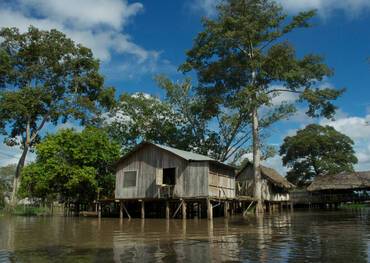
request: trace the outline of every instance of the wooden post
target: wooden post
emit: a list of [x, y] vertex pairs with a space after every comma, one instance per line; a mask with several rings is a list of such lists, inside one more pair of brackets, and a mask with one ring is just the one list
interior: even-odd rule
[[170, 212], [169, 201], [166, 201], [166, 219], [169, 219], [170, 217]]
[[120, 219], [123, 219], [123, 202], [121, 199], [120, 204]]
[[293, 202], [290, 203], [290, 208], [293, 213], [294, 207]]
[[226, 201], [224, 203], [224, 217], [227, 218], [229, 217], [229, 203], [230, 202]]
[[198, 217], [199, 219], [202, 218], [202, 203], [198, 201]]
[[145, 219], [145, 202], [143, 201], [141, 201], [141, 218], [144, 219]]
[[102, 212], [101, 214], [102, 206], [101, 208], [101, 203], [99, 203], [98, 206], [98, 218], [101, 218]]
[[206, 199], [207, 207], [207, 216], [208, 220], [212, 220], [213, 218], [213, 207], [211, 202], [209, 198]]
[[182, 218], [185, 219], [187, 218], [187, 205], [185, 201], [186, 200], [183, 200], [182, 209]]

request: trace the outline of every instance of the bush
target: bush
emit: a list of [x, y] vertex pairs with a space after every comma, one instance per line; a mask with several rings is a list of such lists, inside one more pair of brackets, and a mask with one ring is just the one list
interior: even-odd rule
[[20, 205], [21, 206], [18, 206], [12, 211], [11, 212], [12, 215], [23, 216], [46, 216], [51, 215], [50, 209], [49, 209], [45, 207], [24, 206]]

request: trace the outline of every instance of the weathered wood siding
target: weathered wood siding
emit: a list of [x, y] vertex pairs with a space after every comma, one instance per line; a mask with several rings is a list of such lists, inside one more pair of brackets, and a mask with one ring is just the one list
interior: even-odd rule
[[230, 169], [225, 169], [227, 168], [217, 165], [215, 165], [211, 163], [210, 166], [208, 177], [209, 195], [210, 197], [225, 198], [234, 198], [235, 196], [235, 175], [234, 170]]
[[[174, 197], [194, 197], [207, 196], [208, 192], [208, 166], [207, 162], [189, 162], [173, 154], [152, 145], [148, 145], [140, 149], [119, 164], [116, 173], [116, 184], [115, 195], [117, 199], [142, 198], [158, 198], [159, 187], [156, 183], [157, 170], [165, 168], [176, 168], [176, 184], [174, 188]], [[123, 188], [123, 179], [125, 171], [137, 171], [137, 176], [136, 187], [127, 188]]]
[[[262, 175], [262, 198], [267, 201], [289, 201], [290, 197], [289, 192], [281, 188], [276, 186], [268, 180]], [[246, 167], [243, 171], [236, 179], [237, 191], [237, 195], [244, 196], [254, 196], [254, 175], [252, 167]]]

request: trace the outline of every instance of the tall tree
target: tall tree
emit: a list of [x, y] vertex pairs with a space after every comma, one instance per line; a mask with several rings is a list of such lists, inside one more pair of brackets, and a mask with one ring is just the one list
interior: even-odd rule
[[303, 129], [299, 130], [296, 135], [286, 137], [280, 149], [284, 166], [290, 168], [287, 175], [288, 180], [297, 185], [302, 186], [316, 176], [329, 174], [336, 174], [342, 172], [349, 172], [353, 171], [353, 165], [357, 163], [357, 159], [354, 152], [353, 147], [354, 142], [347, 136], [337, 131], [332, 126], [322, 126], [315, 124], [310, 124]]
[[99, 71], [99, 61], [94, 58], [90, 49], [75, 43], [58, 30], [43, 31], [31, 26], [26, 33], [21, 33], [15, 28], [1, 28], [0, 33], [0, 59], [3, 64], [0, 67], [0, 121], [0, 130], [6, 137], [5, 142], [11, 146], [21, 145], [22, 154], [18, 163], [13, 185], [12, 206], [16, 204], [16, 194], [28, 151], [33, 147], [40, 137], [40, 133], [47, 122], [55, 125], [59, 122], [65, 122], [71, 118], [78, 120], [84, 123], [98, 115], [103, 108], [111, 106], [114, 96], [114, 88], [104, 88], [104, 80]]
[[[309, 27], [308, 20], [315, 15], [315, 11], [303, 12], [289, 19], [282, 7], [272, 0], [228, 0], [218, 6], [218, 16], [214, 19], [203, 19], [204, 31], [198, 34], [194, 42], [192, 49], [187, 52], [187, 60], [180, 68], [183, 72], [196, 71], [199, 82], [199, 93], [208, 97], [210, 101], [209, 106], [232, 108], [244, 112], [250, 112], [252, 126], [253, 148], [253, 160], [255, 183], [255, 197], [257, 201], [256, 212], [263, 212], [261, 189], [260, 158], [260, 139], [261, 109], [272, 106], [274, 97], [290, 93], [296, 94], [298, 101], [305, 102], [308, 107], [307, 115], [331, 117], [336, 108], [331, 102], [339, 96], [343, 91], [329, 87], [319, 88], [317, 83], [327, 77], [332, 75], [332, 70], [325, 65], [322, 58], [312, 54], [297, 58], [294, 47], [286, 39], [287, 35], [295, 29]], [[282, 104], [273, 114], [275, 121], [285, 117], [294, 110], [295, 104]]]
[[57, 196], [65, 202], [72, 202], [77, 203], [90, 202], [98, 197], [98, 191], [100, 196], [111, 197], [113, 194], [115, 181], [114, 170], [114, 163], [118, 160], [120, 153], [120, 148], [118, 144], [110, 140], [108, 136], [103, 130], [95, 128], [87, 128], [81, 132], [77, 132], [71, 129], [61, 130], [53, 135], [47, 135], [36, 147], [36, 161], [26, 166], [21, 173], [23, 177], [20, 188], [20, 192], [22, 196], [42, 198], [44, 199], [50, 196]]

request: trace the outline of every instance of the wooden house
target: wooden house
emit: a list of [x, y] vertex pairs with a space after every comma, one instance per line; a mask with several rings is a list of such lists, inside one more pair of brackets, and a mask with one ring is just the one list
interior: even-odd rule
[[[200, 207], [205, 201], [207, 205], [208, 218], [212, 216], [210, 208], [212, 202], [222, 202], [226, 206], [225, 210], [228, 210], [228, 206], [227, 201], [235, 198], [235, 172], [234, 168], [209, 157], [202, 155], [148, 142], [143, 142], [129, 153], [121, 158], [117, 164], [115, 194], [115, 200], [125, 203], [132, 201], [140, 201], [142, 205], [142, 210], [145, 202], [166, 201], [166, 217], [169, 217], [170, 210], [170, 206], [169, 202], [180, 202], [179, 208], [182, 207], [183, 217], [186, 217], [186, 203], [191, 204], [188, 212], [195, 209], [199, 212]], [[145, 212], [141, 210], [143, 218]]]
[[[290, 202], [290, 192], [295, 186], [289, 182], [286, 178], [282, 176], [275, 170], [271, 168], [261, 165], [262, 192], [262, 199], [267, 203], [286, 203], [286, 204]], [[254, 196], [254, 177], [253, 166], [250, 162], [240, 170], [236, 176], [236, 192], [238, 196]]]

